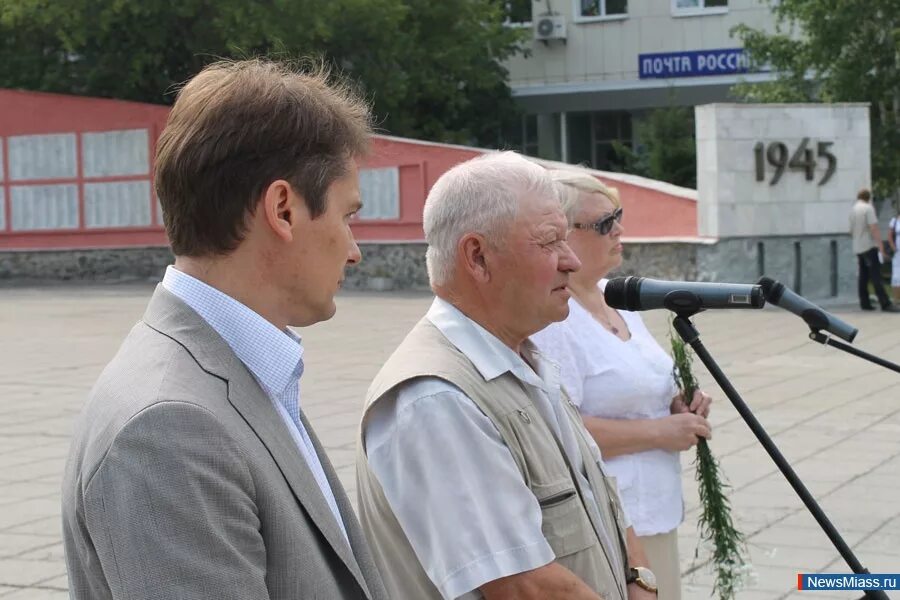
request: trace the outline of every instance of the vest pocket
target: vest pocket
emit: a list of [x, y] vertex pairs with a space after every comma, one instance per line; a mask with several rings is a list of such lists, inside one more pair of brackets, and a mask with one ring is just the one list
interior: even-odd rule
[[557, 559], [580, 551], [588, 548], [597, 542], [592, 526], [575, 489], [569, 488], [538, 499], [542, 513], [542, 531], [547, 541], [553, 550]]

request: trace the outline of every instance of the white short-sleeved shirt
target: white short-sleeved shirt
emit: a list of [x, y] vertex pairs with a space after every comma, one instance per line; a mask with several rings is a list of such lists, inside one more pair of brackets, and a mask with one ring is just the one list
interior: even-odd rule
[[[404, 384], [393, 403], [386, 398], [371, 410], [364, 433], [369, 464], [424, 569], [444, 598], [482, 598], [479, 587], [493, 580], [547, 565], [556, 558], [541, 530], [542, 516], [538, 501], [523, 480], [517, 465], [494, 424], [459, 388], [439, 378], [420, 378]], [[488, 381], [509, 372], [521, 380], [540, 414], [557, 434], [577, 472], [583, 476], [584, 464], [562, 405], [558, 366], [535, 356], [536, 372], [510, 348], [447, 302], [437, 297], [426, 317], [467, 357]], [[589, 502], [595, 502], [585, 478], [579, 482]], [[615, 541], [616, 531], [600, 532]], [[594, 459], [599, 460], [599, 449], [593, 446]]]
[[852, 241], [853, 252], [856, 254], [861, 254], [877, 246], [870, 230], [870, 226], [878, 223], [877, 215], [871, 203], [858, 200], [853, 205], [850, 216], [850, 230]]
[[[636, 312], [619, 311], [631, 334], [629, 341], [623, 341], [605, 328], [573, 298], [569, 301], [570, 313], [565, 321], [552, 324], [531, 338], [545, 356], [560, 365], [563, 386], [583, 415], [612, 419], [654, 419], [669, 415], [672, 399], [678, 392], [673, 375], [674, 362], [654, 339]], [[616, 478], [626, 514], [638, 535], [653, 535], [674, 530], [683, 519], [683, 508], [679, 453], [656, 449], [604, 459], [608, 469]], [[602, 280], [599, 287], [605, 288], [606, 280]]]
[[889, 223], [889, 235], [891, 235], [895, 243], [896, 251], [894, 254], [892, 261], [891, 278], [891, 287], [900, 287], [900, 216], [894, 216]]

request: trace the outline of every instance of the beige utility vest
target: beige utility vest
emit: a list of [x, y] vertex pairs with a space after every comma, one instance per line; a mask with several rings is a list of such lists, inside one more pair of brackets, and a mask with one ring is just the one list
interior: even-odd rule
[[[592, 452], [579, 413], [568, 401], [564, 403], [575, 433], [586, 471], [599, 511], [590, 509], [561, 444], [530, 399], [522, 383], [508, 372], [487, 382], [472, 363], [427, 318], [423, 318], [413, 329], [377, 375], [368, 392], [358, 446], [357, 473], [360, 518], [390, 597], [396, 600], [440, 600], [441, 595], [419, 562], [367, 461], [363, 433], [368, 412], [383, 398], [394, 397], [402, 383], [418, 377], [435, 377], [448, 381], [462, 390], [494, 424], [511, 453], [526, 483], [540, 504], [543, 518], [542, 531], [559, 564], [569, 569], [605, 600], [623, 600], [627, 598], [624, 567], [626, 563], [622, 511], [614, 481], [605, 474], [601, 465]], [[607, 544], [603, 543], [595, 528], [606, 531]]]

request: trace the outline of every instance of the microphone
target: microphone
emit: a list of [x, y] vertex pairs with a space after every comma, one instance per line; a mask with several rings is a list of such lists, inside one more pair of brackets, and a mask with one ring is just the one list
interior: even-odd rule
[[761, 308], [766, 304], [762, 289], [759, 285], [723, 283], [667, 281], [640, 277], [629, 276], [612, 279], [608, 281], [604, 294], [607, 304], [613, 308], [636, 311], [665, 308], [675, 312], [697, 311], [703, 309], [734, 308]]
[[814, 330], [824, 330], [848, 342], [852, 342], [858, 332], [854, 327], [832, 315], [791, 290], [781, 283], [768, 277], [763, 276], [758, 282], [761, 287], [766, 298], [769, 302], [791, 312], [800, 317]]

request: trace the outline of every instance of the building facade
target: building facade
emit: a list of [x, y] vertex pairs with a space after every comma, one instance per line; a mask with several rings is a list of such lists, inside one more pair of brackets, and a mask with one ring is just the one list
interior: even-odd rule
[[693, 106], [729, 100], [729, 90], [740, 81], [767, 81], [771, 76], [764, 72], [748, 72], [748, 61], [738, 39], [732, 36], [732, 29], [740, 24], [769, 31], [774, 29], [775, 20], [767, 0], [523, 0], [530, 4], [530, 22], [524, 3], [511, 12], [511, 25], [529, 28], [532, 34], [524, 53], [507, 62], [513, 94], [525, 112], [520, 130], [510, 134], [510, 144], [525, 153], [564, 162], [585, 164], [603, 170], [615, 168], [617, 159], [613, 144], [617, 141], [629, 146], [635, 145], [635, 124], [652, 109], [673, 106]]

